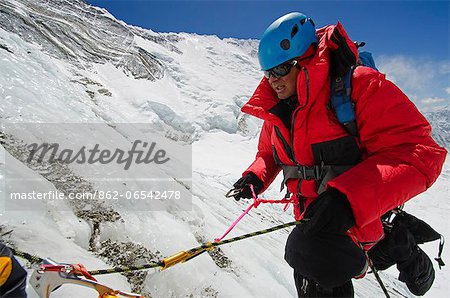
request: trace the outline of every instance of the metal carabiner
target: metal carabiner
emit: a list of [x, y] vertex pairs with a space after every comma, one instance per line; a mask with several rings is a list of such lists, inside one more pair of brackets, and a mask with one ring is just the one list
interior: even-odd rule
[[232, 188], [234, 189], [230, 189], [225, 195], [225, 197], [229, 198], [232, 197], [233, 197], [241, 192], [242, 192], [243, 189], [241, 188], [237, 189], [239, 188]]

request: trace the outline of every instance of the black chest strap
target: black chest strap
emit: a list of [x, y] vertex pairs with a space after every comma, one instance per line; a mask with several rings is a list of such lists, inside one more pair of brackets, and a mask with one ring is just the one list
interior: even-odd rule
[[355, 165], [315, 165], [311, 166], [297, 165], [293, 166], [289, 165], [282, 165], [283, 175], [283, 180], [281, 188], [282, 191], [286, 184], [287, 180], [291, 179], [308, 180], [308, 181], [313, 180], [317, 181], [318, 187], [318, 194], [319, 194], [326, 190], [326, 186], [328, 182], [351, 168]]

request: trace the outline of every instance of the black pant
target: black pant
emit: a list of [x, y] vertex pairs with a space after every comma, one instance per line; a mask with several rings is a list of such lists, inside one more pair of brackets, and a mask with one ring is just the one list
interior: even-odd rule
[[289, 265], [293, 268], [295, 273], [297, 290], [304, 284], [304, 280], [296, 280], [302, 278], [306, 278], [311, 282], [315, 282], [322, 288], [328, 290], [348, 284], [352, 278], [360, 274], [364, 269], [366, 265], [366, 257], [362, 249], [357, 246], [347, 235], [322, 232], [308, 238], [297, 225], [291, 233], [288, 238], [285, 249], [285, 259]]
[[300, 298], [327, 298], [331, 297], [336, 298], [336, 297], [345, 298], [354, 298], [354, 291], [352, 281], [350, 280], [341, 286], [327, 289], [322, 287], [318, 284], [299, 274], [294, 270], [294, 278], [298, 296]]

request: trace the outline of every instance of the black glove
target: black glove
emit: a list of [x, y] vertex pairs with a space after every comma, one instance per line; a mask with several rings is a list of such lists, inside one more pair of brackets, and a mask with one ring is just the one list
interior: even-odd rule
[[422, 296], [430, 289], [433, 284], [435, 277], [435, 273], [431, 259], [427, 256], [425, 252], [417, 246], [416, 246], [415, 250], [411, 257], [406, 261], [402, 263], [397, 263], [397, 268], [399, 271], [399, 280], [405, 282], [408, 288], [414, 295], [418, 296]]
[[253, 197], [251, 189], [249, 185], [249, 184], [253, 185], [254, 191], [257, 196], [259, 193], [263, 188], [263, 182], [252, 172], [251, 172], [246, 175], [242, 177], [233, 185], [235, 189], [241, 189], [241, 191], [233, 196], [236, 201], [238, 201], [242, 198], [251, 198]]
[[355, 224], [355, 221], [351, 207], [345, 195], [333, 188], [329, 188], [315, 199], [308, 207], [303, 217], [308, 220], [303, 224], [299, 226], [306, 235], [311, 236], [321, 231], [324, 231], [336, 233], [344, 233]]
[[[377, 270], [385, 270], [396, 263], [399, 271], [399, 280], [405, 282], [408, 288], [414, 295], [421, 296], [425, 294], [432, 286], [435, 276], [434, 268], [430, 259], [418, 246], [416, 242], [415, 235], [409, 230], [414, 222], [417, 226], [418, 221], [412, 222], [413, 216], [402, 211], [394, 220], [392, 229], [386, 233], [386, 237], [369, 250], [368, 254]], [[406, 218], [402, 217], [402, 213], [411, 217]], [[419, 236], [425, 237], [424, 235], [416, 234]]]
[[396, 263], [402, 263], [409, 259], [417, 246], [415, 239], [411, 232], [402, 224], [396, 223], [390, 231], [386, 233], [384, 238], [371, 248], [368, 252], [368, 254], [377, 270], [384, 270], [390, 267]]

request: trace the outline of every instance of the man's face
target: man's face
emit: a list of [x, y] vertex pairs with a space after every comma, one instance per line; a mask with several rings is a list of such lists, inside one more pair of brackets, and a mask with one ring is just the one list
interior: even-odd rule
[[287, 75], [277, 78], [275, 76], [271, 75], [269, 79], [268, 78], [269, 83], [273, 90], [277, 93], [277, 97], [280, 99], [285, 99], [290, 97], [295, 94], [296, 94], [296, 90], [297, 76], [299, 72], [298, 68], [294, 66]]

